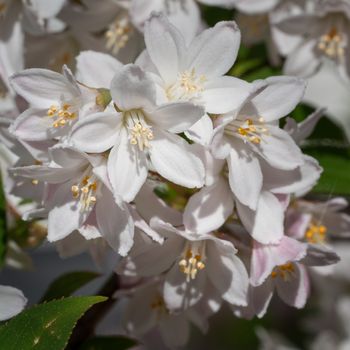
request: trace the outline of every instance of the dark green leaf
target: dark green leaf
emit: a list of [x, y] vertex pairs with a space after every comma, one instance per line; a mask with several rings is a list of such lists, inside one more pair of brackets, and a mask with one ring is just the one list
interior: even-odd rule
[[100, 275], [94, 272], [82, 271], [72, 272], [63, 275], [59, 277], [54, 281], [53, 281], [44, 295], [41, 300], [41, 302], [45, 301], [49, 301], [54, 299], [58, 299], [63, 297], [67, 297]]
[[8, 322], [0, 328], [0, 339], [1, 349], [12, 350], [63, 350], [67, 344], [72, 331], [78, 319], [93, 305], [105, 301], [107, 298], [99, 296], [92, 296], [90, 297], [70, 297], [65, 299], [57, 300], [35, 306], [23, 312]]
[[2, 267], [3, 266], [5, 262], [7, 242], [6, 211], [6, 201], [5, 196], [3, 191], [3, 187], [1, 179], [1, 175], [0, 178], [0, 267]]
[[323, 193], [331, 195], [350, 195], [350, 157], [345, 150], [344, 152], [339, 150], [332, 152], [329, 150], [317, 150], [307, 150], [307, 153], [311, 155], [316, 158], [324, 169], [324, 173], [323, 173], [319, 182], [313, 190], [314, 192]]
[[133, 340], [125, 337], [119, 336], [114, 337], [112, 336], [107, 336], [103, 337], [95, 337], [88, 340], [81, 346], [79, 350], [123, 350], [128, 349], [136, 345], [137, 343]]

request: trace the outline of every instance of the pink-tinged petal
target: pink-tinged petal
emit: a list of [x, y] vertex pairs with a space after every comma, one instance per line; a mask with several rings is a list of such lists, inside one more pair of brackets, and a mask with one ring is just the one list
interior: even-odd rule
[[205, 86], [205, 90], [201, 94], [201, 101], [203, 104], [207, 113], [220, 114], [229, 112], [239, 110], [240, 108], [251, 93], [253, 89], [253, 85], [234, 77], [226, 76], [211, 79]]
[[114, 76], [111, 82], [110, 91], [112, 98], [119, 110], [125, 111], [139, 109], [153, 110], [156, 103], [156, 86], [150, 76], [139, 67], [133, 64], [128, 64], [118, 71]]
[[325, 245], [311, 244], [309, 244], [307, 249], [307, 253], [305, 257], [302, 259], [301, 263], [302, 263], [308, 266], [323, 266], [332, 265], [338, 263], [340, 260], [340, 258], [335, 251], [334, 251], [329, 247]]
[[167, 103], [158, 107], [154, 110], [147, 114], [146, 118], [159, 128], [167, 130], [173, 133], [179, 133], [183, 132], [187, 130], [199, 120], [205, 113], [204, 108], [193, 104], [189, 102], [173, 102], [171, 103]]
[[293, 77], [279, 77], [273, 77], [266, 79], [267, 86], [250, 101], [254, 106], [258, 115], [264, 118], [266, 122], [277, 120], [291, 113], [294, 109], [301, 101], [305, 91], [306, 85], [305, 81], [301, 79]]
[[291, 237], [295, 239], [301, 240], [305, 238], [305, 234], [310, 224], [312, 219], [312, 215], [308, 213], [299, 213], [298, 211], [292, 212], [294, 211], [288, 211], [286, 217], [286, 221], [285, 225], [286, 229], [286, 234]]
[[97, 200], [96, 207], [96, 216], [98, 227], [101, 233], [101, 234], [111, 247], [114, 250], [122, 256], [126, 256], [133, 244], [134, 228], [134, 224], [131, 216], [126, 206], [121, 203], [122, 202], [117, 203], [112, 194], [108, 189], [102, 187], [101, 194]]
[[294, 270], [293, 276], [287, 280], [278, 277], [275, 282], [278, 295], [285, 303], [291, 306], [298, 308], [302, 308], [305, 306], [308, 296], [310, 292], [310, 283], [308, 274], [306, 268], [300, 264], [297, 263], [293, 264]]
[[177, 78], [178, 73], [182, 68], [182, 64], [185, 48], [185, 43], [184, 39], [180, 33], [169, 21], [164, 15], [158, 15], [154, 14], [145, 25], [145, 40], [147, 51], [152, 61], [156, 67], [160, 75], [163, 79], [166, 85], [173, 83]]
[[57, 102], [63, 100], [67, 101], [77, 96], [78, 93], [73, 85], [72, 86], [64, 76], [58, 73], [44, 69], [33, 68], [25, 70], [19, 73], [14, 74], [11, 78], [11, 84], [15, 91], [30, 103], [33, 107], [42, 108], [48, 108], [53, 104], [57, 104]]
[[177, 262], [174, 265], [166, 275], [163, 290], [163, 295], [167, 308], [171, 311], [177, 312], [185, 310], [194, 305], [202, 298], [205, 290], [205, 286], [207, 277], [204, 270], [198, 272], [196, 278], [191, 280], [187, 282], [185, 273], [181, 272], [180, 267]]
[[47, 111], [45, 110], [33, 108], [29, 108], [17, 117], [14, 122], [10, 127], [10, 131], [13, 135], [22, 140], [27, 141], [42, 141], [51, 139], [59, 135], [59, 130], [53, 128], [53, 121], [47, 115]]
[[119, 135], [120, 130], [122, 126], [122, 115], [115, 111], [109, 112], [102, 112], [90, 115], [82, 119], [74, 126], [70, 135], [70, 139], [76, 148], [82, 151], [92, 153], [101, 153], [113, 147]]
[[233, 196], [227, 183], [223, 178], [219, 178], [216, 183], [211, 186], [204, 187], [190, 198], [186, 206], [184, 213], [184, 225], [187, 231], [197, 233], [207, 233], [215, 230], [221, 227], [230, 215], [232, 214], [234, 205], [233, 200]]
[[187, 64], [188, 69], [190, 70], [194, 69], [197, 75], [204, 75], [208, 78], [218, 77], [225, 74], [232, 66], [235, 62], [240, 44], [241, 34], [235, 22], [231, 21], [226, 22], [222, 21], [215, 25], [215, 26], [204, 31], [192, 41], [188, 51]]
[[303, 165], [304, 159], [301, 151], [289, 134], [285, 131], [277, 126], [269, 125], [268, 128], [268, 134], [261, 135], [261, 142], [257, 145], [251, 144], [252, 148], [268, 162], [272, 166], [278, 169], [289, 170], [294, 169], [299, 166]]
[[83, 211], [80, 201], [74, 198], [71, 189], [73, 182], [68, 182], [59, 186], [50, 200], [49, 206], [48, 223], [48, 241], [53, 242], [64, 238], [77, 229], [83, 224], [90, 212], [91, 211]]
[[160, 175], [176, 184], [189, 188], [200, 188], [204, 182], [204, 168], [203, 163], [194, 146], [189, 144], [179, 136], [165, 132], [157, 128], [153, 128], [154, 138], [151, 142], [151, 146], [149, 150], [151, 161], [155, 169]]
[[19, 289], [9, 286], [0, 285], [0, 321], [3, 321], [13, 317], [22, 311], [25, 307], [27, 303], [27, 299]]
[[207, 257], [205, 270], [206, 268], [208, 276], [211, 281], [221, 294], [223, 299], [233, 305], [246, 306], [247, 304], [249, 279], [246, 269], [242, 261], [236, 256], [234, 247], [229, 242], [219, 241], [207, 243]]
[[131, 144], [126, 130], [123, 128], [120, 133], [119, 138], [119, 143], [112, 148], [108, 158], [108, 174], [114, 192], [122, 197], [127, 202], [132, 201], [135, 197], [146, 180], [148, 172], [145, 153], [138, 150], [137, 146]]
[[239, 141], [233, 143], [227, 161], [229, 173], [229, 181], [231, 190], [242, 204], [247, 206], [253, 210], [257, 208], [260, 193], [262, 189], [263, 178], [258, 158], [254, 154], [249, 147], [246, 147], [244, 143]]
[[271, 245], [264, 245], [254, 241], [252, 253], [250, 270], [251, 282], [253, 286], [259, 286], [268, 278], [275, 267], [281, 265], [285, 264], [288, 262], [301, 260], [306, 254], [307, 245], [284, 235], [279, 244]]
[[[112, 79], [116, 72], [122, 68], [122, 64], [118, 60], [112, 56], [104, 53], [93, 51], [82, 51], [77, 57], [76, 76], [78, 81], [90, 87], [99, 88], [109, 88]], [[104, 67], [100, 69], [96, 69], [96, 67]]]

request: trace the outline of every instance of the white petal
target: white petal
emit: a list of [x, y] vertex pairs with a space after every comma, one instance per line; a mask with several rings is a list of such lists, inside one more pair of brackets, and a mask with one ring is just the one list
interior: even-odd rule
[[239, 109], [248, 97], [252, 90], [253, 86], [246, 82], [234, 77], [225, 76], [212, 79], [205, 85], [205, 90], [201, 94], [201, 101], [204, 105], [207, 113], [219, 114], [226, 113]]
[[305, 77], [309, 77], [317, 71], [321, 64], [320, 58], [315, 52], [316, 40], [307, 40], [296, 48], [293, 53], [290, 54], [287, 59], [284, 66], [284, 73], [288, 75]]
[[197, 233], [208, 233], [221, 227], [232, 212], [233, 210], [233, 197], [227, 183], [223, 178], [219, 178], [212, 186], [204, 187], [198, 192], [191, 196], [186, 206], [184, 213], [184, 224], [187, 231]]
[[[165, 344], [171, 348], [182, 346], [186, 345], [189, 339], [190, 335], [190, 324], [185, 314], [175, 315], [177, 314], [173, 314], [163, 318], [159, 325], [160, 329], [161, 335]], [[173, 331], [176, 329], [176, 332]]]
[[160, 128], [167, 130], [173, 133], [180, 133], [190, 128], [194, 124], [204, 115], [204, 111], [203, 107], [197, 106], [189, 102], [174, 102], [172, 103], [168, 103], [158, 107], [153, 111], [147, 115], [147, 119], [151, 121], [155, 125]]
[[22, 311], [27, 303], [27, 300], [21, 291], [16, 288], [9, 286], [0, 285], [0, 321], [3, 321], [13, 317]]
[[116, 202], [112, 194], [108, 189], [104, 188], [102, 191], [101, 195], [98, 199], [96, 205], [96, 213], [97, 223], [101, 234], [112, 248], [122, 256], [125, 256], [129, 251], [133, 245], [134, 225], [132, 218], [126, 206]]
[[145, 24], [145, 41], [147, 50], [150, 57], [164, 81], [166, 85], [174, 82], [177, 78], [178, 71], [181, 71], [182, 63], [185, 47], [184, 39], [177, 29], [172, 25], [171, 25], [166, 17], [162, 15], [156, 15], [154, 13], [150, 20]]
[[253, 237], [255, 239], [263, 244], [278, 243], [283, 236], [284, 232], [283, 222], [284, 220], [284, 210], [278, 199], [271, 193], [263, 191], [260, 196], [256, 212], [238, 202], [236, 204], [240, 219], [241, 219], [244, 226]]
[[74, 88], [66, 79], [63, 75], [49, 70], [33, 68], [25, 70], [19, 73], [14, 74], [11, 78], [11, 83], [16, 92], [24, 98], [34, 107], [43, 108], [47, 108], [51, 105], [63, 100], [70, 100], [79, 93]]
[[267, 86], [251, 100], [251, 102], [257, 110], [258, 115], [264, 118], [267, 122], [279, 119], [287, 115], [292, 112], [299, 102], [300, 103], [305, 91], [306, 85], [305, 81], [301, 79], [293, 77], [272, 77], [267, 79], [266, 78]]
[[244, 306], [247, 305], [248, 287], [248, 275], [245, 267], [241, 260], [235, 255], [235, 251], [231, 244], [231, 249], [227, 242], [210, 242], [207, 246], [207, 254], [208, 258], [206, 264], [207, 273], [214, 286], [219, 290], [224, 300], [234, 305]]
[[302, 165], [304, 161], [302, 153], [300, 149], [293, 140], [288, 133], [276, 126], [269, 125], [269, 131], [268, 135], [261, 135], [261, 141], [259, 145], [251, 145], [253, 149], [259, 153], [269, 164], [278, 169], [290, 170]]
[[310, 283], [308, 275], [306, 269], [303, 265], [299, 264], [294, 264], [294, 273], [293, 277], [289, 280], [285, 281], [279, 278], [276, 283], [277, 291], [278, 294], [283, 301], [289, 305], [298, 308], [302, 308], [305, 306], [310, 290]]
[[[109, 88], [112, 79], [116, 72], [121, 69], [122, 65], [117, 59], [110, 55], [99, 52], [91, 51], [81, 51], [79, 55], [77, 56], [76, 75], [78, 81], [90, 87], [101, 88]], [[96, 69], [97, 66], [100, 69]]]
[[229, 172], [229, 182], [232, 191], [240, 202], [252, 209], [256, 209], [260, 193], [262, 188], [263, 178], [259, 162], [255, 155], [241, 142], [235, 142], [232, 146], [229, 155], [227, 159]]
[[102, 112], [90, 115], [82, 119], [74, 126], [70, 135], [70, 139], [74, 146], [80, 150], [85, 152], [96, 153], [101, 153], [111, 148], [115, 143], [120, 131], [122, 120], [121, 114], [115, 111], [116, 112]]
[[186, 280], [186, 276], [180, 269], [180, 268], [176, 262], [174, 265], [166, 275], [164, 284], [163, 291], [164, 300], [166, 304], [168, 309], [172, 311], [180, 311], [185, 310], [194, 305], [202, 298], [204, 291], [206, 280], [206, 275], [205, 270], [199, 271], [195, 279], [188, 282]]
[[10, 132], [20, 139], [28, 141], [41, 141], [50, 139], [54, 138], [58, 131], [54, 129], [52, 120], [47, 116], [47, 111], [41, 109], [33, 108], [29, 108], [17, 117], [14, 122], [10, 127]]
[[213, 135], [213, 124], [210, 117], [206, 114], [201, 118], [186, 131], [185, 134], [188, 138], [196, 143], [201, 145], [204, 146], [209, 146], [211, 143]]
[[146, 182], [139, 192], [134, 201], [138, 211], [144, 219], [148, 222], [154, 217], [161, 219], [167, 222], [176, 226], [182, 225], [182, 214], [176, 210], [170, 207], [154, 193], [154, 190], [152, 186]]
[[144, 183], [147, 177], [148, 171], [146, 164], [146, 160], [145, 153], [138, 150], [137, 146], [131, 145], [126, 130], [123, 128], [120, 133], [119, 139], [119, 143], [112, 148], [108, 158], [108, 173], [112, 187], [116, 195], [120, 195], [127, 203], [133, 200]]
[[80, 227], [87, 217], [88, 213], [81, 210], [80, 201], [72, 197], [71, 186], [75, 183], [69, 182], [59, 186], [50, 201], [50, 209], [48, 217], [48, 241], [53, 242], [64, 238], [72, 232]]
[[215, 27], [208, 29], [204, 31], [192, 41], [188, 52], [187, 65], [189, 70], [194, 69], [197, 75], [205, 75], [207, 78], [216, 77], [223, 75], [231, 68], [236, 59], [240, 43], [241, 34], [235, 22], [231, 21], [224, 22], [224, 21], [215, 25]]
[[145, 277], [156, 276], [168, 270], [174, 263], [181, 254], [184, 247], [184, 239], [174, 234], [173, 236], [166, 239], [162, 245], [152, 241], [149, 243], [142, 243], [142, 246], [137, 250], [132, 250], [128, 257], [122, 260], [118, 266], [116, 271], [121, 274], [128, 276], [141, 276]]
[[197, 155], [195, 152], [195, 147], [191, 146], [179, 136], [168, 133], [154, 128], [154, 140], [151, 142], [150, 155], [152, 163], [155, 168], [162, 176], [176, 184], [189, 188], [200, 187], [204, 184], [204, 168], [202, 160]]
[[156, 102], [156, 88], [155, 84], [147, 73], [146, 73], [139, 67], [132, 64], [128, 64], [118, 71], [114, 76], [111, 82], [110, 91], [113, 100], [119, 109], [125, 111], [136, 109], [153, 109]]

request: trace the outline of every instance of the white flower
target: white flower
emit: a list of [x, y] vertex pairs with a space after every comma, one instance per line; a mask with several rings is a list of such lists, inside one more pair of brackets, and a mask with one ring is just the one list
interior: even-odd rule
[[212, 145], [212, 150], [215, 157], [223, 159], [227, 159], [231, 189], [239, 200], [243, 204], [254, 210], [256, 209], [263, 182], [263, 177], [259, 157], [263, 159], [273, 168], [284, 170], [293, 170], [302, 165], [304, 161], [301, 151], [287, 132], [279, 128], [277, 121], [292, 111], [303, 96], [305, 86], [304, 82], [295, 78], [283, 77], [268, 78], [265, 82], [259, 81], [255, 83], [257, 90], [245, 104], [238, 113], [229, 113], [213, 120], [216, 127]]
[[[257, 192], [252, 192], [251, 188], [255, 183], [247, 185], [248, 175], [244, 174], [237, 165], [234, 170], [240, 182], [233, 182], [223, 160], [216, 160], [207, 150], [206, 155], [206, 183], [204, 187], [190, 198], [186, 206], [184, 217], [185, 226], [191, 231], [200, 233], [214, 230], [224, 224], [235, 208], [239, 218], [246, 229], [256, 240], [264, 244], [279, 242], [284, 232], [283, 226], [285, 205], [283, 202], [288, 200], [289, 195], [301, 192], [313, 186], [319, 177], [320, 169], [316, 161], [310, 157], [305, 156], [303, 165], [293, 170], [280, 170], [272, 167], [260, 158], [256, 158], [257, 163], [261, 170], [263, 181]], [[257, 199], [257, 207], [253, 209], [243, 203], [254, 195]]]
[[199, 302], [206, 293], [207, 288], [214, 288], [224, 300], [235, 305], [246, 305], [248, 282], [248, 276], [243, 263], [236, 255], [237, 251], [231, 242], [218, 238], [212, 233], [199, 234], [191, 232], [186, 228], [181, 230], [159, 219], [153, 219], [150, 226], [165, 237], [165, 242], [161, 245], [154, 243], [144, 244], [134, 249], [127, 258], [122, 261], [117, 270], [120, 273], [131, 276], [156, 276], [161, 273], [165, 272], [165, 281], [163, 291], [163, 296], [167, 308], [174, 311], [185, 310]]
[[240, 33], [235, 22], [220, 22], [213, 28], [207, 29], [199, 35], [187, 46], [184, 38], [181, 34], [164, 16], [154, 16], [146, 23], [145, 32], [146, 52], [144, 52], [136, 62], [152, 73], [157, 84], [159, 99], [166, 101], [192, 101], [204, 107], [206, 113], [225, 113], [239, 108], [252, 91], [252, 85], [234, 77], [224, 76], [235, 62], [240, 44]]
[[348, 47], [350, 24], [350, 4], [344, 0], [319, 2], [313, 14], [304, 13], [300, 15], [292, 16], [276, 24], [278, 28], [288, 34], [297, 35], [303, 39], [300, 45], [292, 52], [288, 56], [284, 69], [287, 74], [302, 76], [309, 76], [314, 74], [320, 67], [325, 60], [332, 60], [339, 68], [341, 73], [349, 76], [349, 72], [350, 52]]
[[106, 171], [106, 162], [103, 156], [97, 155], [87, 155], [71, 147], [58, 145], [49, 150], [52, 162], [48, 165], [37, 165], [19, 168], [15, 168], [13, 172], [23, 176], [48, 183], [47, 194], [44, 200], [44, 207], [48, 214], [48, 240], [53, 242], [64, 238], [77, 229], [87, 239], [96, 238], [102, 236], [120, 255], [126, 255], [133, 243], [134, 225], [129, 209], [120, 199], [114, 197], [110, 191]]
[[196, 122], [203, 114], [203, 109], [188, 102], [178, 102], [163, 104], [157, 107], [156, 98], [156, 86], [147, 73], [143, 72], [140, 68], [134, 65], [127, 65], [117, 72], [111, 83], [111, 95], [114, 103], [103, 112], [89, 116], [80, 121], [72, 130], [71, 139], [78, 149], [87, 152], [96, 153], [111, 150], [108, 156], [108, 175], [115, 193], [121, 195], [124, 200], [132, 201], [147, 178], [148, 169], [154, 169], [163, 177], [177, 184], [190, 188], [199, 187], [203, 184], [204, 170], [202, 162], [195, 153], [195, 149], [179, 136], [175, 135], [186, 130]]
[[171, 348], [185, 345], [189, 341], [191, 323], [193, 323], [204, 332], [208, 330], [208, 317], [217, 312], [221, 305], [221, 300], [219, 295], [213, 290], [209, 290], [205, 298], [204, 298], [193, 307], [179, 314], [172, 313], [167, 307], [162, 295], [162, 279], [155, 279], [131, 291], [131, 296], [128, 302], [122, 317], [122, 322], [124, 327], [129, 334], [133, 336], [143, 336], [157, 326], [164, 343]]
[[16, 288], [8, 286], [0, 285], [0, 321], [3, 321], [13, 317], [22, 311], [27, 303], [27, 300], [21, 291]]
[[12, 133], [18, 138], [27, 141], [39, 141], [53, 139], [66, 136], [73, 124], [80, 118], [86, 114], [98, 108], [95, 102], [97, 91], [86, 88], [78, 84], [68, 68], [64, 65], [63, 70], [63, 75], [55, 72], [43, 69], [27, 69], [22, 72], [14, 74], [11, 78], [11, 82], [14, 89], [17, 93], [27, 100], [31, 107], [18, 116], [11, 127]]

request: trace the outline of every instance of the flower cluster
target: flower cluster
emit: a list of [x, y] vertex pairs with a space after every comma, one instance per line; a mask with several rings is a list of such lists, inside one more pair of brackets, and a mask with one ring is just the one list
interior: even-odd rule
[[[226, 303], [236, 317], [248, 319], [265, 316], [274, 293], [289, 306], [303, 309], [310, 292], [310, 273], [321, 275], [330, 273], [339, 259], [332, 238], [350, 236], [350, 216], [344, 213], [348, 203], [340, 196], [321, 203], [303, 198], [319, 180], [322, 170], [316, 159], [302, 152], [300, 145], [312, 132], [324, 110], [318, 109], [300, 124], [288, 117], [304, 98], [306, 83], [303, 78], [314, 75], [328, 59], [336, 64], [345, 79], [350, 74], [348, 45], [350, 6], [347, 0], [310, 1], [270, 0], [205, 0], [167, 1], [151, 0], [57, 1], [49, 6], [46, 1], [0, 1], [0, 30], [0, 60], [0, 159], [7, 199], [13, 208], [23, 199], [32, 201], [19, 214], [26, 220], [43, 220], [47, 226], [47, 240], [55, 244], [61, 256], [65, 258], [88, 250], [99, 264], [109, 256], [114, 258], [114, 270], [128, 289], [120, 291], [120, 296], [128, 298], [122, 318], [125, 330], [133, 336], [142, 337], [157, 327], [164, 343], [171, 347], [183, 346], [188, 342], [191, 323], [204, 332], [208, 329], [208, 319]], [[287, 76], [275, 76], [248, 82], [227, 73], [234, 67], [241, 43], [240, 27], [244, 32], [243, 40], [252, 43], [261, 38], [268, 41], [271, 61], [279, 59], [277, 53], [287, 57], [284, 68]], [[222, 21], [204, 31], [198, 3], [236, 9], [236, 21]], [[11, 317], [25, 307], [26, 300], [20, 290], [0, 285], [0, 294], [6, 295], [6, 303], [0, 303], [0, 320]], [[31, 60], [43, 68], [31, 68]], [[22, 51], [14, 55], [18, 42]], [[29, 48], [24, 54], [24, 39]], [[36, 45], [29, 45], [34, 37]]]
[[[313, 214], [320, 211], [297, 199], [311, 189], [320, 176], [321, 170], [316, 160], [302, 153], [297, 143], [310, 133], [320, 113], [316, 113], [300, 126], [290, 120], [282, 129], [278, 120], [290, 114], [303, 97], [305, 83], [301, 79], [287, 76], [270, 78], [249, 83], [225, 74], [234, 64], [240, 44], [240, 32], [235, 22], [221, 22], [197, 36], [189, 45], [182, 34], [162, 15], [154, 15], [144, 25], [146, 48], [133, 64], [123, 64], [109, 55], [92, 51], [81, 52], [78, 57], [75, 76], [65, 65], [61, 74], [49, 70], [33, 68], [11, 75], [11, 88], [30, 105], [11, 124], [9, 131], [31, 156], [9, 170], [13, 181], [13, 193], [22, 197], [34, 192], [37, 206], [25, 215], [29, 218], [47, 218], [48, 240], [57, 244], [65, 255], [64, 246], [77, 251], [96, 246], [108, 246], [122, 257], [115, 270], [119, 275], [136, 278], [137, 282], [124, 315], [125, 328], [132, 334], [141, 335], [158, 325], [166, 343], [172, 345], [186, 344], [190, 321], [205, 331], [208, 317], [217, 311], [223, 302], [228, 303], [235, 314], [241, 317], [264, 316], [274, 291], [288, 304], [300, 308], [304, 306], [309, 292], [308, 266], [322, 266], [337, 263], [338, 255], [325, 244], [327, 222]], [[161, 185], [176, 189], [178, 202], [163, 200], [156, 194]], [[174, 325], [179, 328], [176, 336], [173, 331]]]

